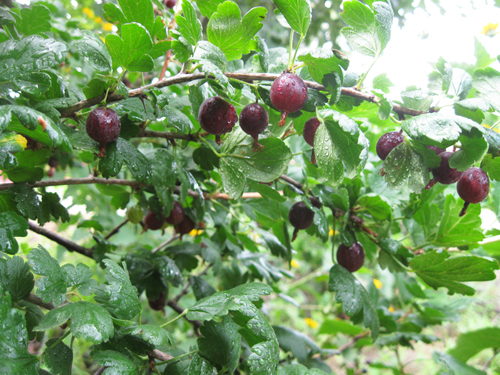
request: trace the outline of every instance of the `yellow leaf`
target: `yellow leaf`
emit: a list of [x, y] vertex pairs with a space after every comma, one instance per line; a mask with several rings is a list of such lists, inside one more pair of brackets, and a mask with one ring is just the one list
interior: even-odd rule
[[91, 8], [85, 7], [82, 10], [82, 12], [90, 18], [94, 18], [95, 15], [94, 14], [93, 10], [89, 9]]
[[374, 278], [373, 280], [374, 286], [375, 284], [376, 289], [381, 289], [383, 285], [381, 281], [377, 279]]
[[291, 267], [296, 268], [300, 268], [300, 264], [297, 260], [293, 259], [292, 259], [291, 263]]
[[194, 237], [195, 236], [199, 235], [203, 233], [203, 230], [200, 229], [196, 230], [198, 229], [193, 229], [193, 230], [189, 232], [189, 235]]
[[394, 313], [395, 310], [393, 306], [392, 305], [387, 309], [392, 313]]
[[482, 29], [481, 34], [486, 35], [490, 33], [492, 31], [496, 30], [498, 26], [498, 22], [494, 24], [492, 23], [488, 23], [487, 25], [483, 26], [483, 31]]
[[103, 30], [108, 31], [112, 31], [113, 29], [114, 24], [108, 23], [107, 22], [102, 25]]
[[319, 327], [319, 323], [316, 321], [308, 317], [305, 318], [305, 323], [310, 327], [314, 329], [318, 328]]
[[100, 17], [95, 17], [94, 20], [96, 23], [102, 23], [103, 21], [104, 20]]

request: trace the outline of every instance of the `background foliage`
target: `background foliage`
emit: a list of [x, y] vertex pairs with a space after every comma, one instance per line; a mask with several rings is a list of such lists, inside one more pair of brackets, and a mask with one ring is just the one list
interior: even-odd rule
[[[413, 2], [276, 0], [262, 1], [185, 0], [170, 10], [157, 0], [81, 1], [33, 1], [29, 6], [3, 1], [0, 10], [0, 156], [0, 292], [0, 367], [8, 374], [281, 374], [388, 374], [421, 373], [468, 374], [499, 373], [498, 295], [494, 281], [500, 254], [500, 232], [485, 221], [500, 214], [500, 136], [495, 128], [499, 121], [500, 82], [495, 60], [478, 44], [475, 66], [438, 60], [427, 82], [417, 82], [400, 93], [391, 91], [390, 71], [367, 81], [367, 71], [349, 70], [353, 51], [370, 57], [374, 65], [389, 43], [395, 17], [404, 24], [404, 13], [414, 11]], [[237, 126], [217, 146], [214, 137], [202, 132], [197, 119], [201, 102], [218, 94], [240, 110], [257, 99], [270, 114], [270, 126], [259, 140], [265, 149], [252, 152], [253, 140]], [[452, 184], [425, 189], [439, 160], [429, 145], [455, 149], [452, 166], [461, 170], [481, 165], [490, 177], [490, 194], [485, 202], [470, 206], [465, 216], [458, 216], [463, 204]], [[283, 128], [278, 126], [280, 115], [269, 100], [270, 83], [288, 67], [309, 83], [308, 99], [302, 111], [289, 116]], [[106, 146], [105, 157], [98, 157], [98, 144], [85, 133], [85, 119], [93, 107], [105, 103], [121, 117], [120, 139]], [[180, 202], [196, 227], [182, 237], [168, 224], [161, 231], [144, 230], [143, 216], [150, 210], [167, 218], [175, 201]], [[363, 268], [354, 275], [336, 263], [335, 253], [339, 244], [362, 243], [367, 257]], [[288, 212], [293, 203], [303, 201], [315, 212], [313, 225], [292, 242]], [[407, 139], [383, 162], [373, 153], [381, 133], [402, 128]], [[315, 115], [322, 120], [313, 147], [318, 164], [311, 164], [312, 149], [301, 136], [305, 121]], [[347, 41], [352, 50], [339, 52], [339, 40]], [[310, 204], [309, 196], [320, 200], [321, 209]], [[330, 41], [335, 50], [319, 47]]]

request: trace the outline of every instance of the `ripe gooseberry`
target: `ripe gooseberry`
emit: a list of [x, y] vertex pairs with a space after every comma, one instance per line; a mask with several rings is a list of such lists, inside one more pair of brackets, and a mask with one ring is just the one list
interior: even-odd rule
[[165, 221], [170, 224], [173, 225], [177, 225], [179, 224], [183, 221], [184, 217], [184, 210], [182, 206], [179, 202], [174, 202], [173, 207], [171, 211], [169, 216], [167, 217]]
[[489, 192], [489, 179], [486, 173], [481, 168], [473, 167], [465, 171], [457, 183], [457, 191], [459, 195], [465, 202], [463, 208], [458, 216], [464, 216], [469, 205], [482, 202], [487, 196]]
[[448, 185], [457, 182], [460, 178], [464, 172], [460, 172], [456, 169], [452, 169], [449, 165], [449, 158], [454, 154], [450, 152], [445, 151], [437, 155], [441, 158], [439, 167], [431, 169], [435, 181], [443, 184]]
[[293, 113], [299, 111], [304, 105], [307, 99], [307, 93], [308, 89], [301, 77], [289, 72], [285, 72], [273, 81], [270, 92], [270, 99], [272, 103], [281, 113], [281, 118], [279, 122], [280, 126], [284, 126], [288, 113]]
[[143, 220], [145, 227], [146, 230], [150, 229], [153, 230], [157, 230], [162, 228], [164, 224], [164, 218], [160, 216], [160, 217], [150, 210], [149, 210], [146, 215], [145, 215]]
[[243, 131], [248, 134], [251, 135], [254, 140], [253, 150], [256, 151], [264, 147], [258, 143], [258, 135], [262, 133], [268, 126], [269, 122], [269, 116], [266, 110], [262, 106], [257, 103], [251, 103], [244, 107], [240, 114], [239, 121], [240, 126]]
[[171, 9], [175, 7], [176, 3], [176, 0], [165, 0], [164, 3], [166, 7]]
[[363, 246], [359, 242], [355, 242], [352, 246], [348, 246], [343, 243], [338, 246], [337, 253], [337, 260], [340, 265], [345, 268], [350, 272], [354, 272], [358, 270], [363, 266], [365, 258], [365, 254]]
[[191, 218], [188, 215], [184, 214], [184, 218], [183, 219], [179, 224], [175, 225], [175, 230], [180, 236], [182, 239], [182, 236], [189, 233], [194, 229], [195, 229], [195, 224]]
[[376, 145], [376, 152], [381, 160], [385, 160], [388, 155], [393, 149], [399, 145], [404, 142], [405, 138], [402, 132], [396, 131], [393, 131], [386, 133], [380, 137]]
[[200, 107], [198, 117], [199, 122], [202, 128], [209, 133], [215, 135], [217, 144], [221, 143], [220, 135], [230, 132], [234, 126], [238, 118], [234, 106], [223, 99], [219, 96], [211, 97], [205, 100]]
[[316, 163], [315, 155], [314, 150], [314, 139], [316, 131], [320, 124], [320, 122], [317, 117], [313, 117], [306, 121], [303, 131], [303, 136], [305, 140], [309, 145], [313, 147], [312, 155], [311, 159], [311, 163], [314, 164]]
[[314, 212], [308, 208], [306, 204], [302, 202], [296, 202], [291, 208], [288, 215], [291, 225], [295, 228], [293, 234], [292, 240], [293, 242], [296, 238], [299, 230], [306, 229], [312, 225], [314, 217]]
[[118, 140], [121, 128], [121, 124], [118, 116], [114, 110], [103, 107], [98, 107], [91, 111], [86, 121], [86, 130], [88, 135], [94, 140], [99, 143], [100, 151], [99, 157], [105, 157], [105, 148], [108, 143]]

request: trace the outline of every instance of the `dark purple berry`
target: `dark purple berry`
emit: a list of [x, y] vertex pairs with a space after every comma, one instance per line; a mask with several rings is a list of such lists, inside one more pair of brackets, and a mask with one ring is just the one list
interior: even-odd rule
[[175, 7], [176, 3], [176, 0], [165, 0], [164, 3], [166, 7], [171, 9]]
[[439, 155], [441, 153], [446, 151], [446, 149], [439, 148], [438, 146], [427, 146], [428, 149], [432, 150], [437, 154], [435, 155]]
[[460, 214], [462, 217], [465, 213], [469, 204], [479, 203], [486, 199], [489, 192], [489, 179], [486, 173], [481, 168], [473, 167], [465, 171], [462, 175], [457, 184], [457, 191], [459, 195], [465, 202], [464, 206]]
[[311, 159], [311, 163], [315, 165], [316, 161], [314, 150], [314, 140], [316, 131], [320, 124], [319, 119], [318, 121], [317, 117], [313, 117], [306, 121], [303, 131], [303, 136], [305, 140], [309, 145], [313, 147], [312, 155]]
[[349, 247], [343, 243], [338, 246], [337, 253], [337, 260], [339, 264], [350, 272], [354, 272], [358, 270], [363, 266], [365, 258], [365, 253], [363, 247], [360, 242], [356, 242], [350, 247]]
[[100, 152], [99, 156], [103, 157], [105, 150], [106, 144], [117, 140], [121, 129], [121, 124], [118, 116], [114, 110], [103, 107], [98, 107], [91, 111], [86, 121], [86, 130], [89, 136], [94, 140], [100, 144]]
[[379, 139], [376, 146], [376, 152], [381, 160], [385, 160], [388, 155], [394, 148], [403, 143], [405, 139], [403, 134], [398, 131], [394, 131], [383, 134]]
[[233, 105], [227, 102], [219, 96], [211, 97], [205, 100], [200, 107], [199, 112], [198, 119], [202, 128], [209, 133], [216, 135], [216, 141], [219, 145], [221, 142], [220, 135], [230, 132], [238, 119], [236, 111]]
[[181, 204], [177, 202], [174, 202], [174, 204], [169, 216], [167, 217], [165, 221], [170, 224], [173, 225], [177, 225], [181, 223], [183, 221], [184, 217], [184, 210]]
[[195, 230], [195, 224], [191, 218], [187, 215], [184, 215], [184, 219], [177, 225], [176, 224], [175, 229], [176, 233], [180, 234], [181, 237], [186, 234], [190, 233], [194, 228]]
[[163, 227], [164, 223], [164, 221], [163, 217], [159, 216], [156, 215], [156, 214], [149, 210], [146, 215], [145, 215], [143, 220], [145, 225], [145, 229], [157, 230]]
[[269, 117], [267, 111], [260, 105], [256, 103], [253, 103], [248, 105], [241, 111], [239, 119], [239, 123], [242, 130], [246, 133], [252, 136], [254, 140], [254, 144], [253, 149], [255, 151], [264, 147], [258, 143], [258, 135], [262, 133], [268, 126], [269, 122]]
[[165, 292], [160, 292], [160, 295], [158, 299], [154, 300], [148, 300], [149, 305], [153, 310], [160, 311], [164, 311], [164, 308], [166, 304], [165, 296]]
[[435, 181], [443, 184], [448, 185], [457, 182], [460, 178], [464, 172], [460, 172], [456, 169], [450, 168], [449, 163], [449, 159], [454, 153], [444, 151], [438, 155], [441, 159], [439, 167], [431, 169]]
[[288, 113], [293, 113], [299, 111], [304, 105], [307, 99], [307, 93], [308, 89], [307, 86], [299, 76], [289, 72], [286, 72], [274, 80], [270, 92], [270, 98], [272, 103], [282, 114], [280, 122], [279, 121], [280, 127], [284, 125]]
[[291, 208], [288, 216], [290, 222], [295, 229], [293, 233], [292, 241], [296, 239], [297, 234], [299, 230], [306, 229], [312, 225], [314, 217], [314, 212], [308, 208], [306, 204], [302, 202], [296, 202]]

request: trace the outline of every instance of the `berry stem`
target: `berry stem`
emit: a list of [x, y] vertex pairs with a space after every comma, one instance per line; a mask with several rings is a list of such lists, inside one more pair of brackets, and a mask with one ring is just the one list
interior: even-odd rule
[[468, 207], [471, 204], [468, 202], [464, 202], [464, 203], [463, 207], [459, 214], [459, 217], [461, 217], [465, 215]]
[[[205, 138], [201, 137], [199, 138], [213, 151], [216, 156], [220, 158], [221, 157], [223, 156], [214, 149], [214, 148]], [[219, 138], [219, 142], [220, 140], [220, 136], [218, 136]]]

